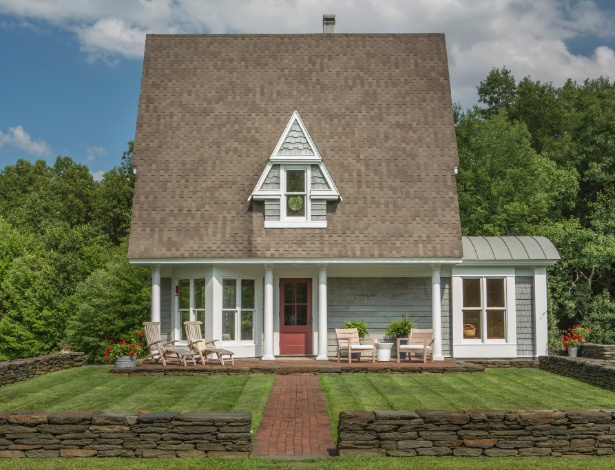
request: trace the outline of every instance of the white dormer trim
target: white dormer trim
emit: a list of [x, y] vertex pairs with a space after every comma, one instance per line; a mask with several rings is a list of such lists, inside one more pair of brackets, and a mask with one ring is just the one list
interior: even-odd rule
[[[329, 172], [324, 164], [323, 160], [298, 111], [294, 110], [263, 171], [255, 187], [248, 200], [261, 200], [281, 198], [281, 190], [261, 189], [273, 165], [278, 164], [285, 167], [295, 165], [318, 165], [322, 174], [326, 181], [330, 189], [326, 190], [310, 190], [310, 199], [330, 200], [341, 201], [341, 196]], [[298, 124], [313, 152], [313, 155], [279, 155], [280, 151], [295, 121]]]

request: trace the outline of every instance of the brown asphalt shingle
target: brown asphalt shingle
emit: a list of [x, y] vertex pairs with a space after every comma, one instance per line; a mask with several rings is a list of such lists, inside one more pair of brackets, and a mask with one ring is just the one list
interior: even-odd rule
[[[457, 155], [444, 36], [439, 34], [323, 34], [319, 35], [151, 35], [147, 36], [133, 160], [137, 173], [129, 252], [130, 258], [401, 258], [462, 257], [462, 249], [457, 197], [453, 170]], [[337, 204], [329, 202], [326, 229], [264, 229], [262, 204], [247, 201], [294, 109], [299, 112], [344, 200]]]

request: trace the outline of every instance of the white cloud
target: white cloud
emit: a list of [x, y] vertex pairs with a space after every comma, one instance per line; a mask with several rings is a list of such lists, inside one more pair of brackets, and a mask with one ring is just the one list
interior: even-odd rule
[[98, 171], [93, 172], [89, 172], [93, 175], [92, 176], [95, 181], [102, 181], [105, 171], [101, 170]]
[[[99, 60], [114, 63], [123, 58], [141, 58], [146, 33], [317, 33], [322, 31], [321, 21], [323, 13], [337, 13], [337, 32], [376, 32], [389, 33], [440, 32], [446, 34], [454, 100], [468, 107], [476, 100], [476, 86], [492, 68], [509, 67], [517, 79], [530, 74], [535, 80], [552, 81], [558, 86], [569, 77], [578, 81], [603, 75], [615, 80], [615, 55], [612, 48], [615, 43], [615, 10], [602, 8], [596, 0], [509, 0], [487, 1], [461, 0], [231, 0], [66, 0], [0, 0], [0, 12], [20, 19], [42, 21], [75, 33], [88, 60]], [[566, 45], [567, 41], [588, 39], [595, 42], [593, 55], [574, 55]]]
[[43, 140], [33, 140], [29, 134], [22, 128], [24, 127], [18, 125], [18, 126], [9, 128], [7, 133], [0, 132], [0, 148], [4, 146], [11, 146], [21, 150], [32, 156], [38, 156], [42, 157], [51, 156], [52, 152], [48, 144]]
[[98, 146], [94, 146], [96, 147], [87, 147], [86, 152], [86, 162], [89, 163], [93, 162], [96, 158], [102, 156], [106, 154], [106, 150], [104, 147]]

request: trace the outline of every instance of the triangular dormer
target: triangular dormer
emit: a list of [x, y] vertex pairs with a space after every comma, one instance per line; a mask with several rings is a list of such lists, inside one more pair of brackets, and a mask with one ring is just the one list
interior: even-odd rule
[[341, 201], [340, 194], [324, 164], [321, 156], [298, 112], [295, 110], [275, 147], [263, 172], [249, 200], [265, 201], [265, 228], [303, 227], [322, 228], [327, 227], [326, 214], [327, 201]]

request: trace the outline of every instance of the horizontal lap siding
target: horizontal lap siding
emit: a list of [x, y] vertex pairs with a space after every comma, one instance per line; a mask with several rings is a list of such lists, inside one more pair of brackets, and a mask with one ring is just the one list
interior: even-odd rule
[[271, 200], [265, 200], [265, 220], [270, 221], [280, 221], [280, 199], [273, 199]]
[[365, 321], [371, 338], [382, 338], [387, 325], [391, 320], [398, 320], [407, 314], [415, 323], [417, 328], [431, 328], [432, 324], [431, 301], [431, 278], [328, 278], [328, 352], [329, 356], [337, 356], [337, 345], [335, 337], [335, 328], [342, 328], [346, 320]]
[[160, 294], [161, 300], [161, 338], [164, 340], [171, 340], [172, 318], [172, 308], [171, 283], [171, 278], [161, 278], [161, 290]]
[[533, 313], [534, 294], [533, 278], [530, 276], [516, 277], [516, 283], [515, 294], [516, 298], [517, 332], [517, 353], [519, 357], [528, 356], [535, 356], [535, 351], [534, 347], [535, 343], [534, 312]]

